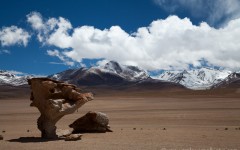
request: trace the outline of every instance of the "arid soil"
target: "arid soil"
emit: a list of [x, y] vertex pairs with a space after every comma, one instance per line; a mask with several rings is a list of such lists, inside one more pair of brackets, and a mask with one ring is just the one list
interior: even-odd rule
[[90, 111], [99, 111], [107, 114], [110, 119], [110, 125], [113, 132], [103, 133], [87, 133], [82, 136], [82, 140], [78, 141], [65, 141], [61, 139], [53, 141], [44, 140], [40, 138], [40, 132], [37, 128], [36, 121], [40, 114], [36, 108], [29, 106], [30, 102], [29, 98], [0, 99], [0, 135], [3, 135], [4, 139], [0, 141], [0, 150], [23, 149], [49, 149], [53, 150], [62, 149], [87, 149], [91, 150], [96, 149], [100, 150], [135, 149], [147, 149], [151, 150], [158, 149], [225, 149], [240, 149], [240, 99], [238, 93], [226, 96], [199, 94], [193, 92], [189, 94], [171, 93], [144, 93], [131, 95], [131, 93], [126, 93], [122, 92], [121, 94], [96, 95], [94, 100], [86, 104], [73, 114], [66, 116], [59, 121], [57, 125], [59, 133], [63, 129], [69, 129], [68, 125], [81, 116]]

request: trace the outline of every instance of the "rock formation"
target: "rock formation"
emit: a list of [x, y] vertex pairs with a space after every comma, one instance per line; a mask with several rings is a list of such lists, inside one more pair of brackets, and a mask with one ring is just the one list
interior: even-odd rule
[[28, 82], [31, 87], [31, 95], [30, 100], [33, 102], [29, 105], [32, 106], [37, 107], [41, 114], [37, 121], [38, 127], [42, 134], [42, 138], [57, 138], [56, 129], [56, 128], [55, 124], [65, 115], [73, 113], [76, 110], [88, 101], [93, 100], [93, 95], [90, 93], [80, 93], [80, 90], [73, 85], [53, 80], [46, 78], [33, 78], [28, 80]]
[[106, 114], [99, 112], [94, 112], [90, 111], [85, 115], [75, 121], [71, 124], [70, 123], [69, 127], [73, 128], [73, 133], [78, 133], [95, 132], [113, 132], [110, 129], [108, 116]]

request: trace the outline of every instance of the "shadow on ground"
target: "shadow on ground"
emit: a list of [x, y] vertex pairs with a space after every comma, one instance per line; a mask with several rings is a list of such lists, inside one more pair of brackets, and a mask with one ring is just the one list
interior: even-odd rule
[[45, 142], [53, 141], [64, 140], [62, 138], [54, 139], [44, 139], [40, 137], [21, 137], [17, 139], [12, 139], [7, 141], [12, 142], [26, 143], [30, 143]]

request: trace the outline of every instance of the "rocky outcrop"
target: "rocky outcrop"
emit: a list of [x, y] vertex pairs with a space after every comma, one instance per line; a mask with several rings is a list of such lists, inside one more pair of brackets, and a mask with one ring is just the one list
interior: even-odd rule
[[95, 112], [91, 111], [85, 115], [75, 121], [71, 124], [70, 123], [69, 127], [73, 128], [73, 133], [78, 133], [95, 132], [112, 132], [112, 130], [110, 130], [110, 126], [108, 125], [109, 123], [109, 119], [107, 115], [103, 113], [99, 112]]
[[33, 102], [29, 105], [32, 106], [37, 107], [41, 114], [37, 121], [38, 127], [42, 134], [42, 138], [57, 138], [56, 129], [56, 128], [55, 124], [65, 115], [70, 114], [74, 112], [83, 105], [87, 102], [93, 100], [93, 95], [90, 93], [80, 93], [80, 91], [76, 86], [62, 82], [57, 81], [46, 78], [33, 78], [28, 80], [28, 82], [31, 87], [31, 95], [30, 100]]

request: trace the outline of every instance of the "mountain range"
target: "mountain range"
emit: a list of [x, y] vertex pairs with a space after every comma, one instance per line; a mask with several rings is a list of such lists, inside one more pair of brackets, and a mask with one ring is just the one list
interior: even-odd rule
[[50, 78], [67, 82], [79, 86], [104, 88], [117, 89], [134, 89], [138, 90], [143, 89], [167, 89], [165, 88], [171, 89], [169, 88], [176, 89], [185, 89], [185, 87], [177, 83], [176, 83], [165, 81], [154, 79], [152, 79], [146, 71], [138, 67], [134, 66], [130, 66], [122, 65], [114, 61], [109, 61], [109, 62], [102, 66], [88, 68], [70, 69], [53, 75], [47, 76]]
[[[105, 65], [101, 66], [97, 66], [88, 68], [83, 67], [83, 68], [72, 69], [66, 70], [62, 72], [47, 76], [52, 79], [64, 81], [79, 86], [92, 86], [118, 88], [144, 88], [151, 89], [172, 88], [176, 88], [183, 89], [185, 88], [197, 90], [208, 89], [214, 88], [232, 86], [230, 87], [240, 86], [240, 73], [233, 72], [224, 70], [220, 70], [208, 68], [203, 68], [190, 70], [176, 71], [165, 71], [158, 75], [152, 76], [149, 75], [148, 72], [136, 66], [132, 66], [122, 65], [117, 62], [113, 61], [108, 61]], [[17, 86], [27, 85], [27, 79], [34, 77], [35, 76], [20, 76], [15, 74], [8, 71], [0, 71], [0, 85]]]
[[15, 86], [19, 86], [27, 84], [27, 79], [31, 78], [32, 77], [34, 76], [25, 75], [23, 76], [18, 75], [13, 72], [9, 71], [0, 70], [0, 85], [6, 85]]
[[165, 71], [159, 75], [155, 76], [153, 76], [153, 78], [166, 81], [178, 83], [190, 89], [200, 90], [201, 89], [209, 89], [213, 86], [225, 80], [228, 76], [232, 74], [232, 72], [230, 71], [213, 69], [209, 68], [202, 68], [198, 69], [189, 70], [177, 71]]

